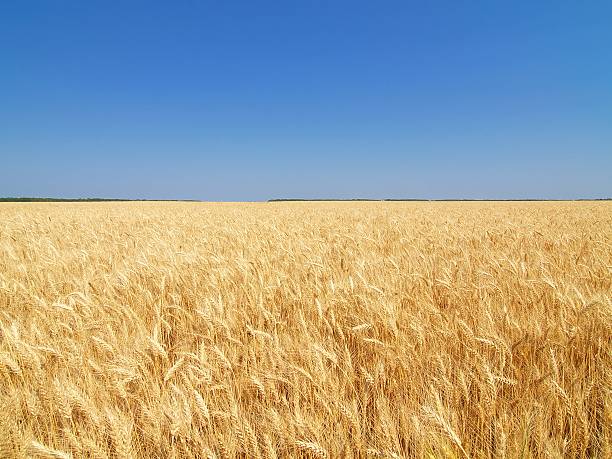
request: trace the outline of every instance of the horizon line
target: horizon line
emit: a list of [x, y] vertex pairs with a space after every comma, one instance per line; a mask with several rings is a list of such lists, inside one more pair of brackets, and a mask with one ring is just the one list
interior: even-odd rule
[[436, 199], [426, 198], [320, 198], [275, 198], [264, 200], [246, 200], [242, 201], [226, 200], [182, 199], [157, 199], [135, 198], [101, 198], [97, 197], [81, 198], [30, 197], [0, 197], [0, 202], [198, 202], [202, 203], [209, 202], [261, 202], [265, 203], [284, 202], [545, 202], [547, 201], [552, 202], [595, 201], [608, 201], [612, 200], [610, 197], [602, 198], [570, 198], [566, 199], [544, 198], [440, 198]]

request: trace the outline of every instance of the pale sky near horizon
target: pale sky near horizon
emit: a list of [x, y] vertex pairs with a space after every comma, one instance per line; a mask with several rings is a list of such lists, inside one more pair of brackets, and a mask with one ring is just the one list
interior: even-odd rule
[[0, 2], [0, 196], [29, 196], [228, 200], [264, 200], [272, 198], [539, 198], [560, 199], [612, 197], [612, 2], [346, 1], [227, 1], [6, 1]]

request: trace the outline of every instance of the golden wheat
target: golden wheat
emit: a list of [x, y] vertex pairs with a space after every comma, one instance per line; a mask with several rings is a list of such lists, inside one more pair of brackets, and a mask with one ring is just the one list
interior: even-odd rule
[[612, 440], [612, 288], [612, 204], [587, 202], [579, 203], [291, 203], [223, 204], [174, 203], [0, 204], [0, 457], [268, 457], [610, 457]]

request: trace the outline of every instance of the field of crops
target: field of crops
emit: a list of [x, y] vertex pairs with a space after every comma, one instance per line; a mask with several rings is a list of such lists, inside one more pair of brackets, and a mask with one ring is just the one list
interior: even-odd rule
[[173, 203], [0, 203], [0, 457], [178, 458], [373, 457], [612, 457], [612, 204], [608, 202], [554, 203], [341, 203], [328, 202], [228, 204]]

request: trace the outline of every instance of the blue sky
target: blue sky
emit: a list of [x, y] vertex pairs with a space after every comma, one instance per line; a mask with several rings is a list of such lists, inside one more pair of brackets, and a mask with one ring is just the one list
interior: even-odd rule
[[281, 197], [337, 198], [567, 198], [612, 196], [612, 2], [344, 1], [61, 1], [3, 0], [0, 4], [0, 196], [107, 197], [222, 200], [262, 200]]

